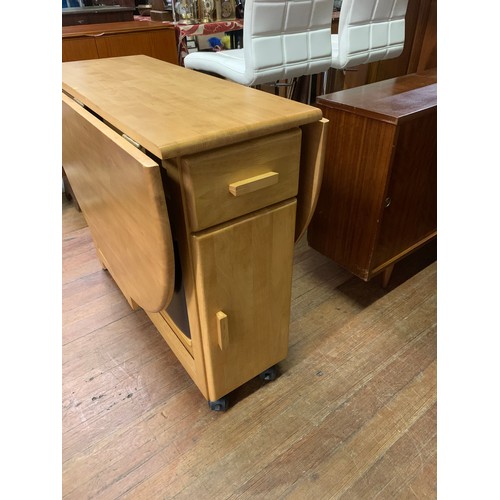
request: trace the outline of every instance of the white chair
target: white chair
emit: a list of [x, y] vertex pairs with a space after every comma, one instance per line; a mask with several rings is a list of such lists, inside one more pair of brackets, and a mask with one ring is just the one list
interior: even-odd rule
[[331, 31], [331, 23], [333, 7], [333, 0], [246, 0], [244, 10], [243, 48], [212, 52], [196, 52], [188, 54], [184, 60], [185, 67], [218, 75], [246, 86], [254, 86], [266, 83], [274, 83], [281, 80], [325, 72], [331, 65], [332, 58]]
[[385, 59], [398, 57], [403, 51], [405, 39], [405, 18], [408, 0], [343, 0], [340, 12], [338, 34], [331, 35], [332, 49], [332, 60], [331, 67], [335, 69], [344, 69]]

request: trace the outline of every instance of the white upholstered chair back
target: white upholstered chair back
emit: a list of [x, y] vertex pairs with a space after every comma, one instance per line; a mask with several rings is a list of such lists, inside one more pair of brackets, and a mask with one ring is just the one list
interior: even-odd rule
[[405, 38], [405, 18], [408, 0], [343, 0], [340, 13], [338, 35], [332, 35], [332, 67], [336, 69], [343, 69], [380, 60], [398, 57], [403, 50]]
[[184, 67], [215, 74], [247, 86], [274, 83], [281, 80], [324, 72], [330, 68], [332, 59], [331, 26], [333, 7], [333, 0], [246, 0], [244, 14], [243, 49], [224, 50], [219, 52], [195, 52], [188, 54], [184, 60]]
[[244, 15], [243, 46], [246, 74], [252, 85], [324, 72], [331, 66], [331, 22], [333, 7], [333, 0], [246, 0]]

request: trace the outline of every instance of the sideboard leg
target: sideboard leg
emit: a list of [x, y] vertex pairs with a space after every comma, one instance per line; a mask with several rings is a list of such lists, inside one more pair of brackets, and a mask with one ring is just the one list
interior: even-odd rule
[[392, 264], [385, 268], [382, 274], [382, 287], [385, 288], [387, 287], [392, 274], [394, 268], [394, 264]]

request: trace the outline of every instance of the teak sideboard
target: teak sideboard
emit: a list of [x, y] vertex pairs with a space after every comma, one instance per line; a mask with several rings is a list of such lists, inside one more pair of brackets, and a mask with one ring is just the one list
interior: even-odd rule
[[[287, 356], [294, 241], [304, 233], [315, 205], [322, 168], [327, 123], [319, 109], [143, 56], [124, 57], [63, 63], [63, 166], [88, 224], [103, 268], [107, 269], [133, 308], [143, 308], [214, 410], [226, 409], [228, 393], [258, 375], [274, 379], [274, 366]], [[133, 99], [140, 90], [142, 100]]]
[[437, 134], [437, 84], [436, 69], [420, 72], [318, 97], [317, 104], [330, 123], [328, 134], [323, 181], [315, 213], [308, 230], [308, 244], [365, 281], [383, 272], [383, 285], [387, 284], [395, 263], [436, 236]]

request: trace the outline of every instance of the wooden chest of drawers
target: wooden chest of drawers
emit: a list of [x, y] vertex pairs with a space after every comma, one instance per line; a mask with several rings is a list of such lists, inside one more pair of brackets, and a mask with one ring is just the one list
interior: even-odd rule
[[436, 236], [436, 180], [437, 142], [436, 125], [437, 106], [436, 97], [437, 81], [435, 69], [318, 97], [317, 102], [325, 117], [330, 120], [322, 186], [316, 210], [308, 231], [308, 241], [311, 247], [319, 251], [364, 280], [368, 280], [383, 271], [387, 282], [395, 262]]

